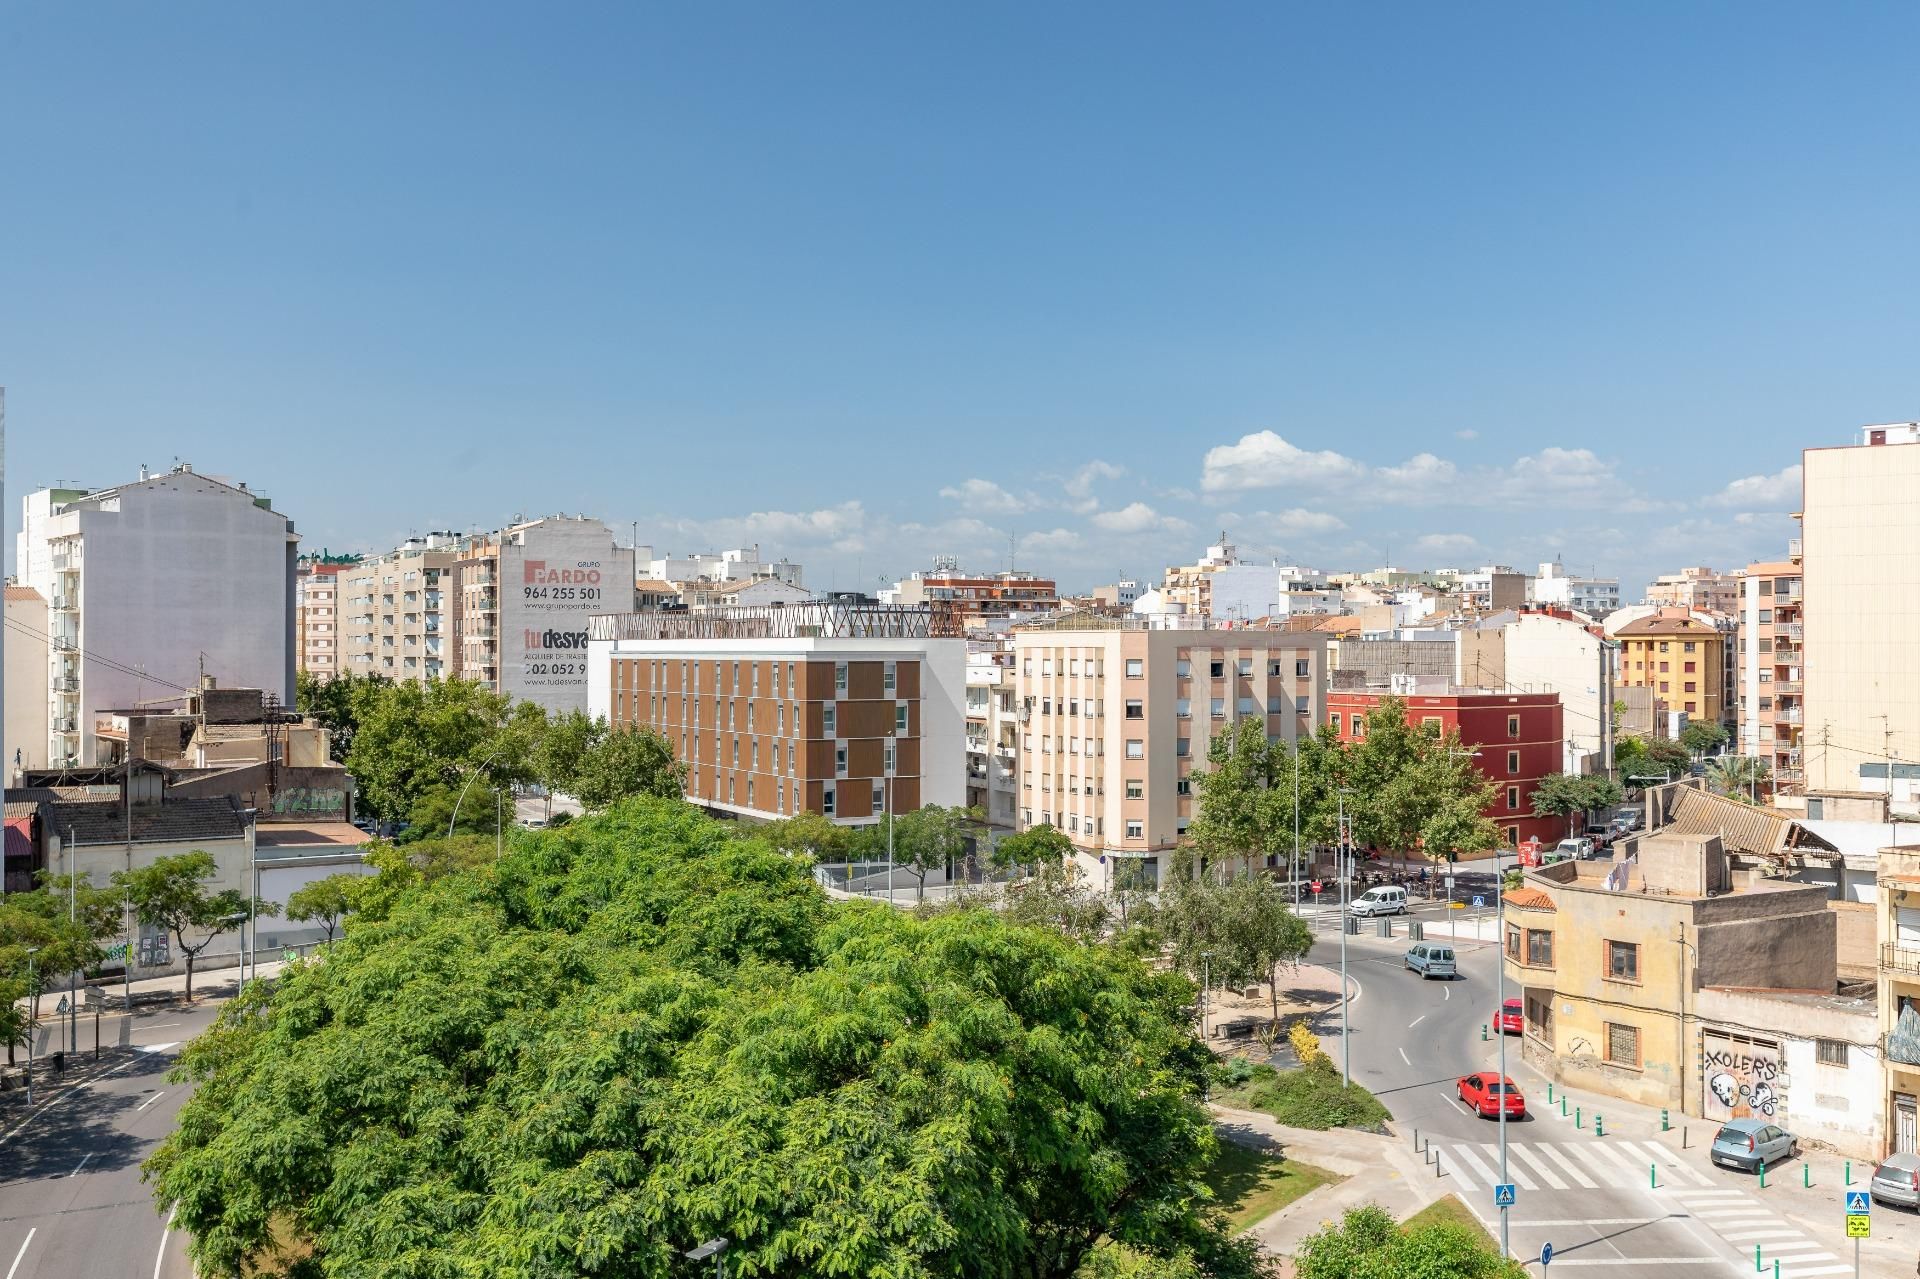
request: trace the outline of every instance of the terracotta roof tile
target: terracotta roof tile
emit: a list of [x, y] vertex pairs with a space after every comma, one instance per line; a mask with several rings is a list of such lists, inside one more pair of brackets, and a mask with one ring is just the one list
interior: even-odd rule
[[1504, 895], [1505, 901], [1511, 906], [1522, 909], [1553, 911], [1558, 910], [1551, 896], [1542, 890], [1525, 887], [1507, 891]]

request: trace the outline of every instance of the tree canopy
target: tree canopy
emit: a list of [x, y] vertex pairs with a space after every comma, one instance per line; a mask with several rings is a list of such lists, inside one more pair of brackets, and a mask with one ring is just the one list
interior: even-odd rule
[[112, 883], [124, 895], [136, 918], [143, 924], [166, 929], [185, 958], [185, 994], [190, 1000], [195, 961], [217, 936], [241, 926], [250, 908], [269, 915], [279, 909], [275, 903], [251, 897], [236, 889], [209, 889], [206, 883], [218, 873], [213, 855], [199, 849], [186, 853], [159, 857], [147, 865], [113, 873]]
[[1720, 749], [1729, 739], [1728, 730], [1722, 725], [1708, 720], [1690, 720], [1681, 731], [1680, 744], [1688, 751], [1697, 756], [1711, 753]]
[[1590, 813], [1614, 807], [1624, 798], [1621, 786], [1603, 774], [1579, 775], [1555, 773], [1541, 778], [1537, 783], [1532, 796], [1534, 811], [1538, 816], [1558, 816], [1567, 819], [1569, 836], [1576, 834], [1575, 821]]
[[178, 1072], [199, 1085], [148, 1168], [158, 1200], [174, 1205], [202, 1273], [237, 1273], [287, 1231], [311, 1246], [315, 1274], [527, 1278], [560, 1274], [685, 1275], [681, 1252], [716, 1234], [732, 1240], [729, 1270], [761, 1276], [1068, 1278], [1105, 1244], [1221, 1277], [1253, 1274], [1252, 1245], [1231, 1239], [1198, 1183], [1215, 1141], [1198, 1099], [1209, 1056], [1188, 1031], [1191, 986], [1116, 951], [970, 909], [919, 917], [867, 902], [828, 902], [803, 863], [675, 802], [639, 799], [555, 829], [518, 836], [502, 861], [415, 878], [349, 928], [322, 963], [290, 965], [274, 989], [251, 988], [183, 1052]]

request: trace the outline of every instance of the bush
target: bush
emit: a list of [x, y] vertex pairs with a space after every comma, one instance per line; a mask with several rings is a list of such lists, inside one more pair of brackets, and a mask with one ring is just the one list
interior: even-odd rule
[[1236, 1087], [1248, 1083], [1255, 1075], [1255, 1064], [1243, 1054], [1228, 1059], [1221, 1063], [1216, 1074], [1217, 1081], [1225, 1086]]
[[1465, 1226], [1448, 1223], [1402, 1227], [1377, 1206], [1369, 1205], [1349, 1210], [1339, 1225], [1331, 1225], [1304, 1240], [1295, 1258], [1297, 1279], [1523, 1279], [1527, 1272], [1517, 1264], [1501, 1258], [1483, 1233]]
[[1307, 1066], [1327, 1060], [1318, 1038], [1311, 1029], [1307, 1019], [1301, 1017], [1293, 1023], [1288, 1032], [1289, 1042], [1301, 1066]]
[[1389, 1115], [1385, 1107], [1364, 1087], [1350, 1083], [1343, 1086], [1337, 1067], [1322, 1053], [1311, 1064], [1276, 1075], [1273, 1079], [1255, 1087], [1247, 1096], [1250, 1106], [1270, 1114], [1279, 1122], [1289, 1126], [1319, 1130], [1343, 1127], [1370, 1128], [1385, 1122]]

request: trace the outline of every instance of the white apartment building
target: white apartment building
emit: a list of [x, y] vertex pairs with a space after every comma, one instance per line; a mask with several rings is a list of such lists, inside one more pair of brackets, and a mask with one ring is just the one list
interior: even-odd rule
[[1009, 830], [1017, 828], [1019, 795], [1018, 776], [1019, 725], [1014, 646], [1010, 636], [968, 639], [965, 679], [966, 805], [980, 810], [991, 825]]
[[4, 748], [6, 785], [12, 785], [19, 769], [45, 769], [49, 742], [49, 664], [44, 646], [36, 638], [48, 635], [48, 602], [33, 588], [8, 584], [4, 591], [4, 614], [8, 637], [4, 649]]
[[1805, 450], [1803, 463], [1802, 540], [1804, 718], [1798, 729], [1807, 792], [1846, 791], [1888, 794], [1894, 807], [1906, 813], [1920, 808], [1920, 639], [1920, 453], [1920, 423], [1897, 423], [1863, 428], [1859, 445]]
[[336, 609], [342, 619], [339, 670], [356, 675], [378, 675], [388, 679], [420, 682], [451, 677], [456, 673], [454, 621], [458, 595], [449, 589], [461, 539], [455, 533], [437, 532], [413, 538], [391, 552], [364, 560], [337, 574]]
[[679, 584], [702, 579], [715, 582], [774, 578], [795, 587], [804, 587], [802, 566], [783, 559], [770, 562], [762, 560], [759, 544], [716, 552], [695, 552], [680, 556], [665, 555], [655, 556], [652, 546], [637, 546], [634, 550], [639, 577]]
[[1532, 603], [1560, 606], [1596, 619], [1602, 618], [1620, 607], [1620, 584], [1618, 578], [1582, 577], [1569, 575], [1560, 560], [1542, 564], [1530, 584], [1529, 595]]
[[[48, 669], [47, 764], [91, 765], [96, 761], [94, 716], [198, 687], [202, 673], [229, 687], [259, 687], [290, 703], [294, 685], [294, 586], [298, 539], [291, 521], [245, 485], [203, 476], [184, 466], [105, 489], [44, 488], [25, 496], [16, 553], [21, 584], [39, 592], [50, 604], [42, 654]], [[33, 645], [35, 640], [15, 633], [12, 644]]]
[[1580, 623], [1543, 613], [1525, 613], [1514, 619], [1503, 629], [1504, 659], [1502, 691], [1530, 693], [1551, 692], [1560, 695], [1565, 749], [1561, 771], [1576, 774], [1587, 771], [1603, 771], [1600, 760], [1607, 748], [1614, 694], [1614, 650], [1606, 641]]
[[334, 558], [301, 557], [296, 570], [295, 634], [296, 670], [324, 682], [337, 677], [343, 671], [344, 637], [339, 575], [356, 563]]
[[1080, 867], [1094, 885], [1111, 886], [1116, 866], [1124, 863], [1148, 883], [1157, 883], [1195, 812], [1191, 773], [1205, 767], [1210, 740], [1248, 717], [1260, 717], [1270, 738], [1292, 742], [1318, 725], [1324, 705], [1325, 640], [1315, 633], [1269, 629], [1183, 630], [1149, 628], [1139, 619], [1080, 620], [1054, 627], [1041, 623], [1014, 631], [1020, 736], [1020, 828], [1052, 824], [1074, 844]]

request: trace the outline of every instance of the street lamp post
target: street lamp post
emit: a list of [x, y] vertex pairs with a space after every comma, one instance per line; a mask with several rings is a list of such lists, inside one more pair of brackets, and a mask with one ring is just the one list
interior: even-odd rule
[[[1501, 856], [1503, 849], [1496, 846], [1494, 853], [1496, 875], [1494, 889], [1496, 897], [1496, 1003], [1495, 1022], [1498, 1040], [1498, 1073], [1501, 1089], [1498, 1112], [1500, 1179], [1502, 1185], [1510, 1184], [1508, 1176], [1507, 1111], [1507, 1033], [1504, 1018], [1504, 971], [1505, 965], [1504, 886]], [[1500, 1204], [1500, 1245], [1503, 1258], [1511, 1255], [1509, 1233], [1509, 1204]]]
[[[1464, 758], [1471, 759], [1478, 758], [1481, 753], [1477, 750], [1469, 750], [1449, 748], [1447, 752], [1450, 758]], [[1454, 864], [1451, 859], [1448, 864], [1447, 879], [1447, 903], [1450, 910], [1452, 905], [1452, 891], [1454, 884]], [[1498, 862], [1496, 855], [1496, 867]]]
[[1295, 913], [1299, 914], [1301, 909], [1300, 894], [1300, 743], [1296, 729], [1293, 752], [1293, 850], [1290, 865]]
[[501, 739], [478, 768], [470, 773], [459, 794], [449, 823], [448, 838], [454, 837], [458, 814], [465, 795], [476, 777], [487, 769], [508, 743], [504, 732], [506, 725], [501, 725]]
[[697, 1262], [712, 1258], [715, 1263], [715, 1271], [716, 1279], [724, 1279], [724, 1256], [730, 1246], [730, 1240], [725, 1237], [715, 1237], [682, 1254], [685, 1258]]
[[1348, 831], [1344, 815], [1344, 797], [1351, 789], [1343, 787], [1337, 790], [1338, 868], [1341, 884], [1340, 944], [1342, 997], [1341, 1008], [1342, 1068], [1343, 1086], [1350, 1085], [1350, 1035], [1348, 1011], [1349, 1003], [1347, 939], [1349, 928], [1349, 904], [1351, 875]]
[[28, 1012], [27, 1035], [28, 1057], [26, 1100], [30, 1111], [33, 1105], [33, 1088], [35, 1045], [33, 1002], [36, 980], [35, 956], [38, 948], [29, 946], [26, 950], [28, 961]]

